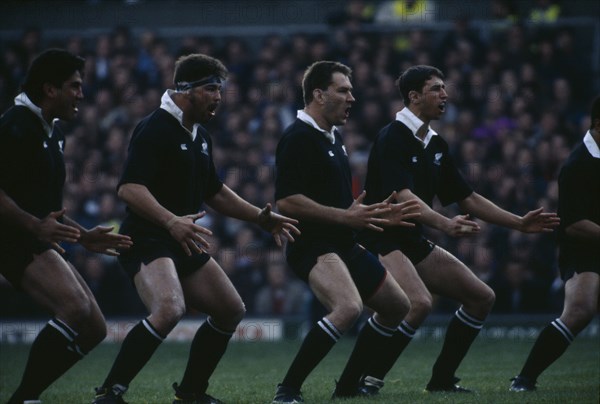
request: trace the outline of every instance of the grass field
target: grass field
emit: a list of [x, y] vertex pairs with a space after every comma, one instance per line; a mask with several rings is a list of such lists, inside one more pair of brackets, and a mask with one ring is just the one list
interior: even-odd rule
[[[513, 393], [508, 391], [509, 379], [518, 372], [534, 340], [514, 340], [481, 338], [476, 341], [458, 372], [464, 386], [476, 390], [474, 394], [433, 394], [423, 392], [433, 362], [441, 346], [441, 342], [430, 338], [415, 341], [408, 347], [386, 380], [386, 385], [377, 399], [359, 399], [343, 401], [350, 404], [371, 403], [599, 403], [600, 363], [599, 342], [597, 338], [579, 338], [560, 359], [542, 375], [538, 383], [538, 391], [531, 393]], [[276, 385], [282, 378], [299, 346], [300, 340], [275, 343], [252, 342], [232, 343], [212, 378], [209, 393], [229, 403], [270, 403]], [[170, 403], [173, 397], [170, 385], [180, 379], [187, 357], [188, 343], [165, 343], [133, 382], [125, 398], [131, 403]], [[93, 387], [102, 382], [118, 350], [118, 345], [106, 343], [101, 345], [43, 394], [43, 403], [90, 403], [93, 396]], [[335, 379], [340, 373], [352, 347], [353, 339], [347, 338], [341, 341], [309, 377], [302, 389], [306, 403], [323, 403], [329, 401]], [[0, 345], [0, 402], [4, 404], [20, 379], [29, 347], [24, 345]]]

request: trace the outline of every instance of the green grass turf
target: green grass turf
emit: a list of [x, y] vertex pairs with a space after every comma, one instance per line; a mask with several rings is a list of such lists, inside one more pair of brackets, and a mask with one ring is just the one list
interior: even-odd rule
[[[358, 399], [343, 401], [350, 404], [369, 403], [599, 403], [600, 363], [599, 342], [597, 338], [583, 338], [576, 340], [566, 353], [539, 378], [538, 391], [531, 393], [513, 393], [508, 391], [509, 379], [519, 371], [533, 343], [532, 339], [512, 341], [480, 338], [475, 343], [457, 373], [463, 380], [461, 384], [476, 391], [472, 394], [425, 393], [423, 389], [429, 377], [431, 366], [441, 347], [441, 341], [428, 338], [415, 341], [408, 347], [386, 380], [386, 385], [377, 399]], [[262, 343], [256, 342], [232, 343], [212, 378], [209, 393], [229, 403], [270, 403], [277, 383], [281, 380], [300, 344], [299, 340], [276, 343]], [[131, 403], [170, 403], [173, 398], [171, 384], [181, 378], [189, 347], [187, 343], [164, 343], [133, 382], [125, 398]], [[93, 396], [93, 387], [100, 384], [110, 367], [118, 349], [117, 344], [102, 344], [46, 391], [42, 396], [44, 403], [90, 403]], [[309, 377], [302, 388], [306, 403], [323, 403], [329, 401], [335, 378], [339, 376], [353, 344], [352, 338], [344, 338]], [[21, 376], [29, 348], [23, 345], [0, 345], [0, 403], [6, 402]]]

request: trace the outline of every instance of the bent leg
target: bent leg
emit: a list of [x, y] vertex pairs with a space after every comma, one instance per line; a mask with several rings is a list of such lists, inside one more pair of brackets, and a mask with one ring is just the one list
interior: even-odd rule
[[105, 390], [117, 386], [117, 390], [122, 393], [152, 356], [163, 340], [174, 327], [185, 312], [185, 306], [182, 289], [172, 260], [168, 258], [159, 258], [146, 265], [142, 264], [140, 270], [134, 279], [137, 290], [150, 315], [134, 326], [125, 337], [118, 355], [110, 371], [101, 388]]
[[426, 388], [431, 391], [465, 391], [465, 389], [455, 386], [455, 373], [482, 327], [484, 321], [491, 309], [495, 300], [495, 295], [491, 288], [479, 279], [461, 262], [448, 252], [439, 247], [435, 247], [431, 254], [416, 266], [418, 272], [425, 284], [431, 292], [455, 299], [462, 303], [461, 307], [457, 310], [448, 327], [442, 349], [433, 367], [432, 376]]
[[281, 384], [286, 387], [298, 391], [306, 378], [327, 354], [345, 331], [351, 328], [362, 312], [362, 302], [358, 291], [351, 277], [347, 267], [340, 257], [332, 253], [319, 256], [317, 262], [309, 274], [309, 284], [318, 299], [327, 309], [330, 313], [315, 324], [305, 338], [298, 352]]
[[106, 329], [103, 317], [91, 293], [77, 272], [54, 250], [48, 250], [34, 258], [25, 270], [22, 283], [23, 289], [39, 304], [52, 313], [54, 317], [40, 332], [32, 345], [26, 367], [19, 387], [11, 399], [11, 402], [21, 402], [27, 399], [36, 400], [41, 393], [105, 337]]
[[540, 333], [518, 377], [524, 378], [533, 388], [541, 373], [559, 358], [573, 341], [576, 335], [583, 330], [592, 319], [595, 314], [600, 290], [600, 275], [590, 272], [576, 274], [565, 283], [565, 303], [563, 312], [560, 317], [553, 321]]
[[209, 315], [205, 323], [198, 329], [191, 346], [187, 366], [182, 380], [177, 390], [179, 395], [190, 393], [196, 396], [204, 394], [208, 386], [208, 381], [226, 350], [229, 341], [235, 329], [245, 314], [244, 304], [228, 277], [217, 263], [211, 258], [202, 268], [182, 280], [183, 291], [188, 305]]
[[[395, 280], [388, 273], [384, 272], [385, 277], [380, 287], [371, 297], [366, 300], [366, 304], [377, 313], [370, 317], [359, 333], [355, 346], [336, 387], [335, 393], [336, 397], [349, 397], [358, 395], [359, 382], [369, 363], [384, 356], [391, 342], [394, 333], [402, 319], [408, 313], [410, 304], [406, 295]], [[375, 266], [380, 267], [381, 265], [374, 256], [367, 254], [371, 261], [371, 272], [375, 272]], [[366, 265], [367, 261], [361, 264]]]
[[374, 358], [369, 363], [364, 373], [365, 377], [369, 376], [378, 380], [374, 381], [378, 386], [392, 368], [403, 351], [413, 338], [417, 329], [430, 313], [432, 305], [432, 297], [410, 260], [401, 251], [395, 250], [384, 256], [380, 256], [379, 260], [405, 292], [410, 302], [410, 309], [408, 313], [394, 332], [383, 354], [378, 358]]

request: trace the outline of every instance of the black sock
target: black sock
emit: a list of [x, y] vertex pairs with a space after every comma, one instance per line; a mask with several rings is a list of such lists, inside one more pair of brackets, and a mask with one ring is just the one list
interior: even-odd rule
[[371, 376], [381, 380], [383, 380], [387, 374], [392, 368], [400, 355], [413, 338], [415, 334], [416, 330], [411, 327], [406, 321], [402, 321], [402, 322], [389, 341], [387, 347], [379, 357], [371, 361], [367, 367], [365, 372], [365, 376]]
[[520, 373], [520, 375], [535, 383], [540, 374], [563, 354], [574, 339], [574, 336], [561, 320], [557, 318], [550, 324], [544, 328], [538, 337]]
[[219, 362], [225, 351], [233, 333], [224, 331], [217, 328], [212, 322], [209, 317], [196, 333], [191, 346], [188, 362], [183, 378], [179, 387], [180, 391], [200, 394], [205, 392], [208, 386], [208, 380]]
[[106, 379], [102, 386], [109, 388], [116, 384], [126, 387], [128, 387], [130, 383], [148, 361], [158, 347], [163, 342], [164, 337], [160, 336], [148, 320], [144, 319], [131, 329], [125, 338], [115, 361]]
[[85, 355], [76, 342], [77, 333], [66, 324], [58, 319], [54, 318], [42, 329], [34, 341], [30, 350], [28, 361], [20, 385], [8, 403], [14, 403], [38, 399], [40, 394], [51, 384], [63, 374]]
[[342, 335], [333, 324], [326, 318], [322, 318], [310, 331], [305, 338], [298, 352], [281, 384], [287, 387], [299, 389], [308, 375], [319, 363], [327, 354], [339, 339]]
[[466, 354], [468, 350], [483, 326], [483, 321], [475, 318], [467, 314], [462, 307], [457, 310], [448, 327], [442, 350], [433, 367], [432, 375], [430, 383], [435, 385], [442, 384], [454, 383], [455, 372]]
[[394, 330], [377, 323], [373, 316], [371, 316], [361, 330], [358, 336], [352, 353], [341, 375], [336, 387], [336, 393], [341, 396], [348, 395], [354, 395], [357, 391], [360, 378], [364, 372], [368, 364], [374, 358], [379, 358], [384, 355], [384, 350], [388, 345], [393, 334]]

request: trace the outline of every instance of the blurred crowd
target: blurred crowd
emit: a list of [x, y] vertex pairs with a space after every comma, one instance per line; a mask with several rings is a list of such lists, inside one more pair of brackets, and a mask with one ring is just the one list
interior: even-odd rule
[[[84, 97], [77, 121], [64, 126], [68, 134], [65, 153], [68, 174], [64, 202], [68, 214], [85, 226], [110, 225], [117, 229], [126, 209], [116, 197], [116, 188], [126, 155], [131, 132], [139, 120], [159, 106], [162, 93], [172, 86], [173, 66], [179, 56], [197, 51], [220, 58], [231, 71], [216, 118], [207, 126], [214, 142], [214, 160], [224, 182], [250, 202], [262, 206], [274, 199], [274, 153], [281, 133], [302, 107], [301, 80], [304, 69], [315, 60], [330, 59], [352, 66], [355, 103], [348, 123], [341, 129], [354, 174], [354, 192], [361, 192], [371, 140], [403, 105], [394, 83], [400, 72], [412, 64], [433, 64], [445, 72], [450, 101], [444, 117], [433, 126], [449, 143], [456, 162], [476, 191], [518, 215], [541, 206], [550, 212], [557, 209], [557, 173], [565, 158], [589, 127], [589, 103], [599, 88], [593, 88], [589, 40], [582, 40], [577, 26], [523, 23], [497, 10], [489, 16], [497, 23], [484, 34], [464, 17], [454, 21], [453, 29], [417, 28], [394, 31], [361, 28], [391, 22], [377, 21], [368, 1], [355, 1], [329, 18], [330, 30], [326, 35], [299, 34], [283, 35], [275, 34], [260, 38], [226, 37], [200, 37], [162, 38], [150, 30], [135, 35], [124, 26], [90, 40], [75, 35], [61, 40], [45, 40], [43, 29], [27, 28], [17, 42], [0, 41], [0, 112], [9, 108], [33, 56], [46, 47], [61, 47], [86, 58]], [[474, 238], [451, 239], [435, 231], [429, 236], [457, 256], [497, 293], [496, 312], [509, 313], [558, 311], [562, 303], [562, 285], [557, 270], [554, 234], [527, 235], [482, 223], [482, 232]], [[209, 211], [200, 223], [214, 231], [210, 252], [233, 280], [247, 306], [249, 315], [308, 315], [311, 295], [289, 270], [281, 252], [266, 233], [234, 219], [226, 219]], [[114, 258], [90, 254], [77, 247], [67, 246], [70, 258], [92, 288], [106, 316], [129, 315], [145, 310]], [[0, 280], [0, 314], [4, 316], [29, 315], [39, 310]], [[459, 213], [454, 207], [438, 208], [451, 217]], [[449, 310], [447, 302], [438, 301], [437, 310]], [[495, 7], [509, 2], [493, 1]]]

